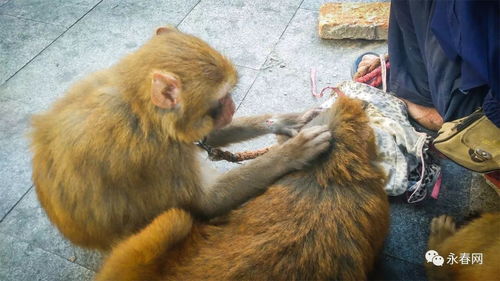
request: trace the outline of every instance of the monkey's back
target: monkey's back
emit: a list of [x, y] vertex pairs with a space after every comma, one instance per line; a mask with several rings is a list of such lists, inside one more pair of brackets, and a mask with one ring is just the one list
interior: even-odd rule
[[[122, 90], [113, 87], [113, 68], [97, 72], [78, 82], [46, 112], [33, 117], [32, 125], [33, 179], [39, 200], [51, 221], [56, 225], [63, 235], [74, 243], [84, 247], [107, 249], [116, 241], [145, 226], [156, 216], [173, 205], [173, 201], [188, 196], [189, 191], [177, 188], [175, 193], [164, 192], [165, 187], [174, 186], [165, 175], [177, 173], [181, 177], [191, 171], [198, 171], [194, 145], [170, 145], [165, 141], [159, 141], [161, 137], [150, 130], [147, 135], [143, 121], [123, 99]], [[180, 153], [184, 157], [173, 165], [163, 156], [171, 153]], [[192, 178], [196, 179], [196, 174], [189, 173]], [[162, 179], [161, 183], [150, 179]]]
[[372, 269], [375, 258], [382, 246], [389, 227], [389, 206], [387, 196], [383, 189], [386, 176], [374, 162], [374, 146], [373, 131], [369, 126], [360, 102], [342, 97], [332, 110], [317, 118], [316, 123], [330, 124], [334, 141], [331, 151], [307, 169], [290, 174], [279, 180], [264, 193], [228, 215], [228, 221], [219, 226], [197, 225], [187, 240], [170, 250], [169, 258], [164, 266], [166, 280], [325, 280], [365, 280], [368, 272]]
[[[209, 279], [219, 280], [365, 280], [367, 272], [371, 270], [377, 253], [381, 248], [388, 229], [388, 206], [387, 197], [381, 188], [372, 189], [359, 187], [331, 186], [325, 189], [318, 184], [312, 176], [306, 173], [296, 173], [283, 178], [265, 193], [231, 214], [226, 223], [220, 226], [198, 226], [182, 246], [172, 249], [171, 256], [176, 258], [169, 261], [165, 268], [168, 276], [167, 280]], [[181, 263], [177, 258], [176, 251], [182, 252]]]

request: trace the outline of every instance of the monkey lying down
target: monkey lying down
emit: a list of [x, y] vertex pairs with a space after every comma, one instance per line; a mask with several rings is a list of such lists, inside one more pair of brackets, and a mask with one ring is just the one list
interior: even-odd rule
[[120, 243], [113, 250], [97, 276], [97, 280], [327, 280], [365, 280], [373, 265], [375, 257], [381, 248], [389, 227], [389, 207], [387, 197], [383, 189], [385, 180], [384, 172], [376, 166], [374, 134], [359, 100], [341, 97], [331, 109], [322, 113], [305, 127], [327, 123], [332, 134], [331, 149], [303, 170], [290, 173], [273, 183], [265, 193], [230, 213], [223, 222], [217, 225], [197, 222], [187, 213], [179, 209], [172, 209], [163, 213], [143, 230]]

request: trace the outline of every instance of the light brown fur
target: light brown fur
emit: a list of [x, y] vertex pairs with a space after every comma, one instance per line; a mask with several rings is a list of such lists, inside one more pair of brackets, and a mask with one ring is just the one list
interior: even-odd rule
[[[182, 205], [198, 187], [198, 163], [195, 159], [196, 148], [192, 142], [201, 138], [212, 130], [212, 120], [200, 117], [198, 112], [188, 112], [159, 114], [161, 110], [153, 106], [148, 96], [139, 93], [149, 93], [149, 83], [144, 83], [153, 69], [168, 69], [170, 64], [176, 67], [176, 72], [191, 79], [183, 81], [185, 103], [204, 108], [206, 97], [194, 94], [204, 88], [209, 94], [226, 78], [230, 84], [236, 82], [236, 73], [232, 65], [215, 51], [207, 52], [209, 47], [200, 41], [181, 34], [173, 33], [168, 36], [155, 36], [146, 45], [111, 68], [92, 75], [74, 86], [65, 97], [58, 101], [50, 111], [33, 119], [33, 136], [34, 164], [33, 177], [39, 199], [51, 220], [58, 226], [62, 233], [76, 244], [93, 248], [107, 248], [119, 236], [124, 236], [147, 224], [157, 215], [171, 206]], [[198, 64], [168, 60], [157, 60], [161, 56], [175, 58], [183, 55]], [[206, 81], [205, 72], [211, 77], [212, 84], [200, 85], [199, 80]], [[179, 154], [173, 164], [167, 154]], [[149, 196], [138, 196], [138, 188]], [[182, 186], [178, 186], [177, 178], [183, 178]], [[174, 186], [169, 193], [163, 186]], [[180, 48], [187, 44], [190, 48]], [[173, 178], [164, 175], [177, 175]]]
[[[431, 233], [429, 237], [428, 248], [436, 251], [445, 258], [445, 263], [441, 268], [430, 263], [426, 263], [426, 267], [429, 280], [434, 281], [443, 280], [469, 281], [474, 280], [489, 281], [498, 280], [500, 276], [500, 213], [487, 213], [471, 222], [457, 231], [452, 218], [444, 215], [434, 219], [431, 224]], [[459, 257], [461, 253], [483, 253], [483, 264], [456, 264], [451, 265], [447, 264], [447, 256], [452, 253]]]
[[[217, 145], [225, 145], [264, 134], [285, 132], [289, 125], [300, 126], [300, 115], [278, 117], [275, 128], [265, 125], [269, 115], [236, 119], [229, 126], [218, 128], [231, 121], [234, 110], [234, 104], [228, 92], [236, 84], [237, 76], [234, 66], [224, 57], [199, 39], [170, 28], [160, 28], [155, 36], [143, 46], [110, 68], [93, 74], [74, 85], [49, 111], [33, 118], [32, 146], [33, 154], [33, 179], [39, 199], [48, 216], [66, 238], [81, 246], [104, 250], [150, 223], [157, 216], [170, 208], [181, 208], [194, 214], [199, 218], [208, 218], [225, 213], [265, 190], [269, 184], [285, 173], [298, 169], [328, 147], [329, 132], [321, 128], [313, 128], [280, 146], [278, 150], [220, 176], [206, 168], [199, 158], [200, 150], [193, 142], [206, 137], [208, 142]], [[212, 114], [214, 107], [222, 114]]]
[[[152, 224], [115, 248], [97, 275], [97, 280], [313, 280], [365, 280], [374, 263], [375, 257], [381, 248], [389, 227], [389, 207], [387, 197], [383, 189], [385, 177], [382, 171], [375, 164], [375, 147], [374, 136], [360, 102], [342, 96], [331, 110], [320, 115], [311, 124], [328, 124], [333, 137], [331, 150], [304, 170], [292, 173], [277, 181], [264, 193], [228, 215], [226, 220], [216, 225], [195, 223], [191, 231], [183, 241], [177, 244], [166, 241], [162, 242], [157, 239], [166, 233], [179, 231], [171, 228], [159, 229]], [[159, 244], [155, 248], [161, 248], [163, 252], [151, 252], [141, 244], [153, 240]], [[146, 263], [137, 256], [142, 255], [157, 255]], [[191, 225], [189, 220], [185, 226]], [[145, 270], [148, 274], [142, 275]]]

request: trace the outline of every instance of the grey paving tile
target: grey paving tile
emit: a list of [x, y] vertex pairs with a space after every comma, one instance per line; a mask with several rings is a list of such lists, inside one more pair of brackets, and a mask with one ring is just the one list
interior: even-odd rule
[[[380, 42], [356, 41], [325, 41], [318, 38], [315, 27], [317, 13], [304, 10], [299, 10], [288, 26], [285, 32], [267, 61], [245, 99], [238, 110], [236, 116], [247, 116], [268, 113], [300, 112], [320, 104], [324, 99], [313, 98], [310, 93], [310, 67], [316, 67], [318, 71], [318, 84], [322, 86], [331, 85], [349, 78], [349, 65], [359, 54], [368, 50], [374, 50], [385, 53], [386, 45]], [[275, 144], [275, 136], [269, 135], [247, 142], [230, 146], [228, 150], [234, 152], [263, 148]], [[215, 162], [218, 169], [226, 170], [239, 164], [230, 164], [223, 162]]]
[[449, 161], [442, 161], [442, 167], [443, 179], [438, 201], [430, 198], [421, 203], [413, 204], [407, 204], [403, 197], [394, 198], [390, 198], [391, 206], [391, 225], [390, 232], [385, 244], [384, 252], [390, 255], [410, 262], [421, 263], [423, 260], [429, 233], [429, 224], [434, 217], [444, 214], [452, 215], [459, 223], [469, 214], [470, 209], [469, 205], [471, 177], [471, 173], [467, 170]]
[[7, 281], [36, 280], [44, 281], [69, 280], [91, 280], [94, 273], [87, 269], [70, 262], [58, 256], [42, 250], [28, 243], [19, 240], [8, 235], [0, 234], [0, 280]]
[[239, 106], [245, 96], [254, 82], [258, 74], [258, 72], [259, 71], [248, 68], [239, 66], [237, 66], [238, 76], [239, 74], [239, 79], [238, 83], [232, 93], [233, 99], [236, 105]]
[[328, 40], [322, 39], [318, 36], [317, 27], [317, 22], [318, 12], [299, 9], [285, 32], [282, 39], [277, 45], [271, 57], [289, 67], [302, 70], [309, 78], [309, 72], [311, 68], [317, 68], [318, 82], [326, 82], [335, 83], [350, 78], [350, 68], [354, 60], [361, 54], [368, 51], [383, 53], [387, 52], [387, 43], [383, 41], [353, 40]]
[[31, 158], [28, 147], [28, 141], [25, 136], [30, 115], [28, 107], [21, 103], [14, 101], [0, 102], [0, 191], [2, 195], [0, 202], [0, 221], [7, 213], [20, 199], [32, 185], [31, 178]]
[[65, 29], [62, 27], [20, 19], [10, 16], [4, 15], [0, 15], [0, 38], [3, 38], [0, 42], [0, 66], [0, 85], [4, 82], [31, 59], [41, 51], [62, 33]]
[[[25, 68], [6, 83], [0, 86], [0, 101], [7, 99], [14, 99], [29, 104], [33, 111], [38, 111], [46, 108], [56, 97], [61, 95], [75, 81], [94, 71], [111, 65], [124, 55], [134, 50], [153, 35], [155, 28], [167, 24], [175, 25], [179, 23], [196, 3], [196, 0], [156, 1], [147, 3], [129, 0], [125, 1], [111, 0], [102, 3], [55, 42]], [[105, 27], [102, 19], [106, 19]], [[37, 93], [30, 95], [26, 93]]]
[[31, 112], [29, 106], [20, 102], [12, 100], [8, 100], [0, 102], [0, 142], [5, 140], [7, 143], [8, 139], [12, 139], [27, 133], [27, 129], [30, 121], [31, 116]]
[[423, 265], [421, 264], [410, 263], [403, 260], [386, 255], [382, 255], [378, 261], [375, 266], [375, 270], [368, 280], [372, 280], [397, 281], [423, 281], [427, 280], [425, 270]]
[[391, 0], [304, 0], [300, 8], [307, 9], [315, 11], [319, 11], [320, 8], [323, 4], [331, 2], [381, 2], [388, 2]]
[[471, 187], [470, 203], [470, 207], [472, 212], [487, 212], [500, 211], [500, 197], [493, 188], [488, 185], [482, 175], [473, 172]]
[[317, 99], [311, 96], [310, 89], [310, 80], [308, 71], [303, 72], [290, 68], [271, 68], [261, 72], [250, 91], [241, 105], [240, 109], [241, 115], [250, 115], [270, 113], [300, 112], [320, 104], [323, 99]]
[[61, 0], [46, 1], [42, 0], [11, 0], [0, 8], [0, 13], [27, 19], [30, 19], [52, 24], [69, 27], [93, 7], [100, 0], [69, 0], [71, 1]]
[[291, 19], [301, 1], [295, 0], [268, 1], [262, 0], [254, 1], [208, 0], [200, 2], [179, 26], [180, 29], [200, 37], [229, 57], [237, 64], [257, 69], [261, 66]]
[[16, 142], [20, 142], [21, 144], [12, 145], [12, 148], [6, 149], [2, 149], [0, 152], [0, 190], [2, 194], [0, 202], [0, 219], [4, 217], [9, 211], [21, 198], [32, 185], [31, 178], [31, 165], [30, 161], [31, 159], [26, 147], [22, 140], [13, 140]]
[[324, 86], [333, 85], [350, 78], [350, 66], [357, 56], [363, 52], [370, 51], [385, 52], [387, 48], [385, 42], [374, 42], [358, 40], [323, 40], [318, 37], [315, 25], [316, 25], [317, 12], [299, 9], [272, 53], [266, 62], [265, 67], [271, 67], [262, 70], [254, 85], [242, 104], [242, 110], [246, 113], [251, 114], [269, 112], [281, 112], [300, 111], [319, 104], [326, 98], [318, 99], [312, 97], [311, 93], [310, 70], [315, 67], [317, 73], [318, 92]]
[[32, 189], [14, 209], [9, 214], [0, 225], [0, 232], [12, 236], [33, 246], [67, 259], [92, 270], [97, 270], [101, 261], [101, 255], [96, 252], [81, 249], [72, 245], [69, 241], [63, 238], [55, 227], [51, 224], [39, 203], [34, 189]]

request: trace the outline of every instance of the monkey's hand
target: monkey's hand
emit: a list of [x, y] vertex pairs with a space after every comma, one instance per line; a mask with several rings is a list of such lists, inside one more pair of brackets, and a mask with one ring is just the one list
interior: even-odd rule
[[331, 133], [327, 126], [312, 126], [301, 131], [294, 137], [282, 144], [277, 152], [281, 155], [281, 159], [283, 160], [285, 165], [291, 165], [292, 168], [296, 169], [300, 169], [306, 165], [309, 162], [314, 159], [320, 154], [328, 149], [330, 145]]
[[266, 120], [266, 124], [270, 129], [271, 132], [278, 135], [285, 135], [291, 137], [295, 136], [299, 132], [301, 128], [319, 114], [323, 110], [320, 108], [314, 108], [303, 113], [292, 113], [286, 114], [276, 115]]

